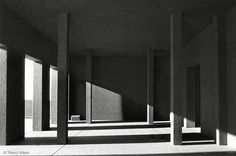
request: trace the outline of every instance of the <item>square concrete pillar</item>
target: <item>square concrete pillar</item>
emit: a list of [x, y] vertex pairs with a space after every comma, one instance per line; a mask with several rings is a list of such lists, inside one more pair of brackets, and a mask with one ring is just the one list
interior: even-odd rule
[[24, 139], [24, 56], [13, 51], [9, 50], [7, 51], [5, 47], [4, 49], [0, 49], [0, 105], [0, 145], [6, 145], [19, 140]]
[[89, 125], [92, 121], [92, 51], [87, 51], [86, 60], [86, 121]]
[[68, 114], [68, 120], [70, 120], [70, 91], [71, 77], [69, 73], [68, 75], [68, 105], [67, 103], [68, 107], [68, 111], [67, 116]]
[[48, 65], [46, 65], [34, 62], [34, 71], [33, 88], [34, 92], [33, 97], [33, 131], [40, 131], [49, 130], [50, 123], [49, 120], [50, 103], [49, 94], [49, 86], [50, 78], [49, 73], [50, 69]]
[[147, 123], [149, 124], [153, 124], [154, 116], [154, 52], [152, 51], [148, 51], [147, 54]]
[[51, 69], [51, 73], [50, 71], [51, 77], [51, 98], [50, 109], [51, 107], [50, 112], [51, 124], [57, 124], [57, 109], [58, 101], [57, 103], [58, 98], [57, 100], [58, 88], [58, 73], [56, 69]]
[[59, 15], [58, 22], [58, 101], [57, 122], [57, 136], [58, 144], [66, 144], [68, 139], [68, 14], [64, 13]]
[[182, 70], [183, 70], [181, 66], [182, 60], [181, 61], [182, 55], [182, 14], [175, 14], [171, 15], [171, 31], [171, 37], [170, 35], [171, 40], [170, 49], [171, 49], [170, 54], [170, 70], [171, 90], [170, 88], [171, 94], [171, 100], [170, 98], [171, 106], [171, 112], [170, 116], [171, 126], [171, 143], [174, 145], [181, 145], [182, 143], [182, 117], [183, 91], [183, 83], [182, 85], [184, 74]]
[[215, 50], [217, 57], [217, 72], [218, 70], [217, 76], [218, 74], [217, 81], [218, 79], [217, 94], [218, 92], [216, 103], [216, 121], [216, 143], [219, 145], [227, 145], [227, 58], [226, 44], [225, 29], [225, 24], [223, 12], [219, 14], [213, 16], [212, 30], [213, 28], [213, 49]]

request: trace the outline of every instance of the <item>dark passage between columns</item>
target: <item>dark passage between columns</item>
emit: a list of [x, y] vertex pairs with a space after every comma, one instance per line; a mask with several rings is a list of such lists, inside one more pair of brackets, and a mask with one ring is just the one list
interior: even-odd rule
[[201, 101], [200, 92], [200, 64], [199, 66], [189, 67], [187, 68], [186, 79], [187, 83], [186, 89], [187, 93], [186, 94], [187, 96], [186, 101], [187, 99], [186, 110], [186, 118], [185, 127], [187, 128], [200, 127], [200, 105]]
[[58, 105], [57, 118], [58, 116], [57, 125], [57, 136], [58, 144], [66, 144], [68, 139], [68, 14], [64, 13], [59, 15], [58, 22]]

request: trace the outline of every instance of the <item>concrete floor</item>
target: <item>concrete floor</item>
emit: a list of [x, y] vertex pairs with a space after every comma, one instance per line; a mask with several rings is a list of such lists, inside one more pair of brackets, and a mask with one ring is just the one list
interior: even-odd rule
[[[5, 146], [0, 146], [0, 155], [101, 155], [142, 155], [159, 155], [172, 156], [176, 155], [180, 156], [193, 155], [199, 156], [204, 155], [221, 156], [228, 155], [232, 156], [236, 155], [236, 149], [225, 146], [218, 146], [213, 143], [215, 141], [200, 135], [200, 128], [190, 129], [183, 129], [184, 134], [183, 139], [184, 145], [180, 146], [172, 146], [170, 143], [170, 132], [169, 123], [159, 122], [151, 126], [148, 125], [144, 122], [125, 122], [105, 123], [97, 122], [90, 125], [83, 123], [69, 123], [69, 144], [65, 145], [56, 145], [56, 134], [55, 125], [52, 125], [52, 129], [48, 131], [38, 132], [32, 132], [32, 128], [31, 119], [26, 119], [26, 139], [13, 145]], [[198, 144], [203, 143], [205, 144]]]

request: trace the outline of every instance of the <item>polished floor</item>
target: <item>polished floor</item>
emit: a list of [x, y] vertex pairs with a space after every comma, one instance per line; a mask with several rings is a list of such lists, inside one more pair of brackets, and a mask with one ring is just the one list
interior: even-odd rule
[[183, 136], [183, 146], [172, 146], [170, 143], [170, 130], [168, 122], [156, 122], [153, 126], [148, 125], [144, 122], [96, 122], [90, 125], [83, 123], [70, 123], [68, 132], [69, 138], [69, 143], [66, 145], [56, 145], [56, 129], [54, 124], [51, 129], [52, 130], [40, 132], [33, 132], [31, 126], [32, 128], [31, 119], [26, 119], [26, 138], [23, 142], [18, 142], [12, 145], [4, 146], [0, 146], [0, 155], [96, 155], [103, 156], [108, 155], [112, 156], [135, 155], [146, 155], [183, 156], [189, 155], [198, 156], [205, 155], [220, 156], [229, 155], [236, 156], [236, 149], [225, 146], [218, 146], [214, 144], [214, 140], [201, 135], [199, 128], [193, 128], [189, 129], [183, 128], [184, 135]]

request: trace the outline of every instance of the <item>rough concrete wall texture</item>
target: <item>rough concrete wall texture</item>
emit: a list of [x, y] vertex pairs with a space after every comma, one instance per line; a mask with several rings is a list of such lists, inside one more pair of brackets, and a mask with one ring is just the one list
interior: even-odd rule
[[[147, 81], [147, 57], [94, 57], [93, 66], [93, 84], [100, 87], [100, 94], [107, 95], [109, 89], [109, 93], [116, 97], [116, 101], [110, 102], [108, 97], [103, 100], [102, 101], [101, 96], [97, 96], [93, 95], [93, 116], [97, 118], [93, 118], [94, 120], [99, 119], [107, 120], [112, 119], [112, 114], [117, 114], [121, 108], [123, 120], [129, 120], [146, 121], [146, 99], [147, 94], [146, 91], [147, 85], [146, 87]], [[103, 107], [107, 110], [98, 109], [105, 103], [112, 105], [113, 109], [111, 111], [110, 107]], [[102, 114], [105, 116], [98, 118], [98, 117], [98, 114]]]
[[57, 93], [58, 87], [58, 75], [57, 71], [53, 69], [50, 74], [51, 74], [51, 94], [50, 109], [50, 114], [51, 124], [57, 124], [57, 106], [58, 100], [57, 102], [57, 97], [58, 91]]
[[[146, 56], [138, 57], [133, 56], [123, 57], [99, 56], [93, 56], [93, 102], [92, 106], [93, 118], [95, 120], [139, 120], [146, 121], [146, 70], [147, 66], [146, 61], [147, 60]], [[169, 57], [156, 57], [155, 60], [155, 109], [155, 120], [169, 120], [169, 105], [170, 107], [169, 98]], [[86, 71], [85, 62], [85, 56], [71, 56], [71, 93], [70, 114], [80, 114], [82, 119], [85, 119], [85, 75]]]
[[[217, 55], [215, 51], [213, 50], [212, 45], [212, 34], [211, 25], [209, 25], [202, 31], [185, 45], [184, 48], [185, 53], [185, 57], [183, 60], [184, 64], [185, 62], [185, 67], [189, 67], [193, 66], [200, 65], [201, 87], [201, 122], [202, 132], [207, 135], [213, 138], [215, 138], [215, 114], [214, 109], [213, 109], [216, 102], [217, 96], [216, 88], [217, 84]], [[184, 95], [186, 101], [186, 92]], [[186, 85], [186, 81], [184, 84]]]
[[25, 117], [28, 118], [32, 118], [32, 100], [25, 100]]
[[43, 89], [42, 82], [42, 78], [43, 74], [42, 69], [42, 65], [39, 63], [34, 63], [34, 67], [33, 71], [34, 73], [33, 90], [34, 90], [33, 93], [33, 130], [36, 131], [42, 131], [42, 125], [43, 121], [42, 120], [43, 116], [42, 111], [43, 113], [43, 109], [42, 92], [43, 94], [42, 87]]
[[236, 38], [235, 40], [236, 32], [236, 19], [235, 21], [236, 15], [236, 7], [234, 7], [227, 12], [226, 13], [226, 31], [227, 51], [227, 63], [228, 61], [227, 68], [228, 66], [227, 73], [228, 73], [227, 78], [227, 93], [228, 121], [228, 145], [236, 147], [236, 103], [236, 72], [235, 68], [236, 64], [236, 55], [235, 51], [236, 47]]
[[7, 98], [7, 83], [6, 85], [7, 79], [7, 52], [4, 50], [0, 49], [0, 82], [0, 143], [1, 145], [5, 145], [6, 143], [6, 112], [7, 104], [6, 106]]
[[1, 31], [1, 40], [2, 44], [5, 44], [10, 50], [10, 48], [14, 50], [23, 54], [27, 54], [35, 58], [43, 61], [48, 64], [50, 64], [56, 66], [57, 64], [57, 49], [56, 44], [55, 44], [49, 40], [29, 24], [22, 18], [8, 8], [3, 4], [0, 4], [0, 11], [2, 15], [1, 18], [1, 29], [5, 31]]
[[49, 97], [49, 66], [35, 62], [34, 65], [34, 76], [33, 87], [34, 91], [33, 96], [33, 130], [36, 131], [48, 130], [49, 128], [49, 110], [50, 106]]

